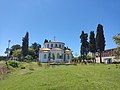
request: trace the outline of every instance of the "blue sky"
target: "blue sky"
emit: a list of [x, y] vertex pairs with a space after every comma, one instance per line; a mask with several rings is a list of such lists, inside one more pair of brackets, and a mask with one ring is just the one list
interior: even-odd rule
[[96, 31], [97, 26], [100, 22], [104, 27], [104, 32], [106, 40], [106, 49], [117, 47], [112, 38], [112, 37], [118, 33], [120, 33], [119, 29], [120, 25], [120, 0], [0, 0], [0, 55], [5, 55], [4, 53], [6, 48], [8, 44], [8, 40], [12, 40], [11, 41], [10, 47], [11, 46], [15, 44], [22, 44], [22, 38], [25, 34], [28, 31], [30, 35], [30, 44], [34, 42], [40, 43], [43, 46], [44, 39], [53, 40], [53, 36], [56, 36], [56, 40], [64, 42], [65, 44], [73, 50], [73, 53], [79, 53], [80, 47], [80, 41], [79, 37], [83, 29], [86, 33], [88, 33], [89, 35], [90, 31]]

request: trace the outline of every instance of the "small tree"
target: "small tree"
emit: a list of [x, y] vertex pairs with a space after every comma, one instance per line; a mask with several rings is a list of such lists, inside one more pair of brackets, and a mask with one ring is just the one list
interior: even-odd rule
[[55, 60], [55, 56], [53, 52], [52, 55], [52, 59]]

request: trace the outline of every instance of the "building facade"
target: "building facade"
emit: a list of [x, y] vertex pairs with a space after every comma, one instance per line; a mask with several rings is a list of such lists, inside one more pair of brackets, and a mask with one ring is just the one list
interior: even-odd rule
[[65, 49], [65, 43], [56, 41], [48, 41], [50, 42], [46, 42], [45, 41], [44, 46], [43, 48], [40, 48], [39, 53], [39, 61], [42, 62], [69, 62], [70, 64], [72, 57], [72, 53], [71, 49]]
[[[114, 49], [108, 49], [102, 52], [102, 62], [108, 64], [110, 64], [116, 61], [115, 54], [115, 49], [117, 48], [112, 48]], [[96, 62], [99, 63], [100, 63], [100, 58], [98, 54], [96, 57]]]

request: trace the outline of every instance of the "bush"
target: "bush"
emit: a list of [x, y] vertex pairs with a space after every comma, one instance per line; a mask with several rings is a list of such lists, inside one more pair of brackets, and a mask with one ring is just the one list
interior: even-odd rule
[[5, 56], [0, 56], [0, 62], [2, 60], [6, 60], [7, 57]]
[[18, 68], [20, 64], [18, 61], [13, 60], [9, 60], [5, 63], [8, 65], [12, 66], [14, 68]]
[[21, 69], [25, 69], [24, 65], [23, 67], [22, 65]]
[[120, 64], [120, 62], [112, 62], [112, 64]]
[[33, 57], [31, 55], [27, 55], [26, 57], [25, 55], [25, 60], [29, 63], [33, 61]]

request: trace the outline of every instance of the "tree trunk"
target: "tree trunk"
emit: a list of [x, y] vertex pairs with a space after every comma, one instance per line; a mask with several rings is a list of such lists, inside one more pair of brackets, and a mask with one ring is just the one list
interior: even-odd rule
[[[94, 55], [91, 55], [95, 57], [95, 53], [91, 53]], [[93, 63], [95, 63], [95, 59], [94, 58]]]
[[100, 63], [102, 63], [102, 55], [101, 57], [102, 52], [100, 52]]

